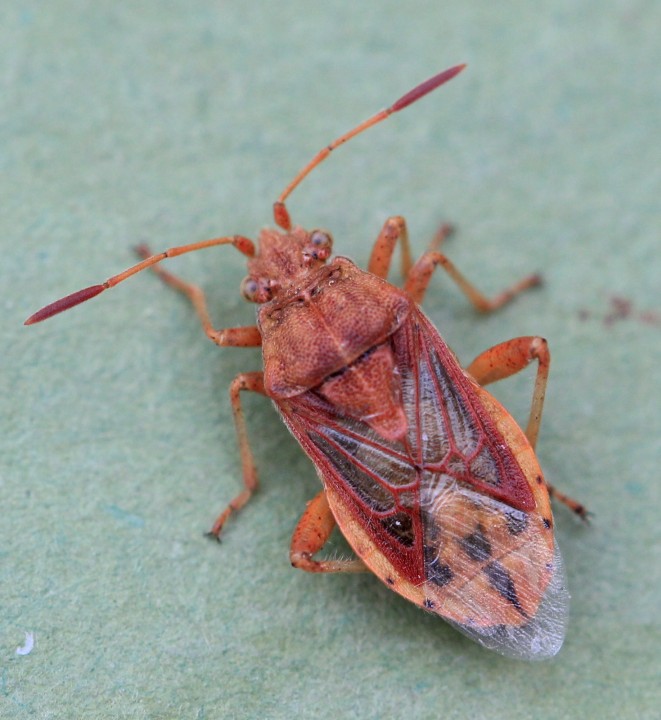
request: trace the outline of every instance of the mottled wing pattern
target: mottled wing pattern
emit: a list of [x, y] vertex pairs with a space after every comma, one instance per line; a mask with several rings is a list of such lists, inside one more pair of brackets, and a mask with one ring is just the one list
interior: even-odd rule
[[[463, 373], [449, 349], [420, 310], [414, 309], [409, 320], [387, 340], [394, 354], [408, 426], [405, 438], [387, 441], [362, 421], [344, 417], [314, 389], [278, 404], [283, 418], [318, 468], [341, 529], [372, 571], [397, 591], [444, 618], [477, 641], [504, 654], [531, 659], [553, 656], [562, 644], [567, 617], [568, 600], [559, 553], [555, 547], [548, 497], [540, 474], [533, 478], [522, 469], [473, 383]], [[384, 557], [387, 563], [371, 562], [372, 557]]]

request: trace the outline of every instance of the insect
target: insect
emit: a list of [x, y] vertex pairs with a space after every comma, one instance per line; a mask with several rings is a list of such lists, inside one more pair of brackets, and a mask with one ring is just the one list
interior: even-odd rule
[[[229, 388], [242, 463], [243, 489], [220, 514], [209, 533], [218, 538], [228, 518], [244, 506], [257, 488], [258, 480], [241, 405], [241, 393], [254, 392], [270, 398], [290, 430], [314, 464], [324, 487], [307, 507], [294, 532], [289, 553], [293, 566], [311, 572], [370, 571], [401, 596], [441, 617], [484, 646], [514, 657], [537, 660], [555, 655], [562, 645], [568, 616], [568, 599], [561, 557], [554, 539], [550, 494], [534, 451], [540, 425], [550, 359], [546, 341], [539, 337], [518, 337], [484, 351], [464, 370], [420, 307], [434, 270], [441, 266], [480, 312], [496, 310], [520, 292], [540, 282], [533, 274], [491, 300], [478, 291], [438, 249], [451, 228], [443, 226], [426, 252], [413, 263], [404, 218], [388, 218], [378, 236], [365, 272], [344, 256], [331, 257], [332, 237], [327, 231], [293, 226], [285, 202], [297, 185], [339, 145], [413, 103], [456, 76], [465, 67], [460, 64], [430, 78], [320, 151], [295, 177], [274, 204], [275, 229], [262, 229], [257, 247], [247, 236], [224, 236], [152, 254], [144, 245], [137, 249], [143, 261], [102, 283], [80, 290], [39, 310], [25, 322], [34, 324], [92, 298], [148, 267], [191, 300], [207, 336], [220, 347], [262, 346], [264, 371], [239, 373]], [[247, 256], [248, 274], [240, 288], [245, 299], [258, 305], [256, 326], [215, 329], [202, 290], [163, 270], [158, 263], [167, 258], [226, 243]], [[538, 364], [531, 409], [525, 432], [483, 386], [517, 373], [534, 361]], [[337, 524], [357, 556], [353, 559], [315, 559]], [[386, 281], [398, 243], [405, 282], [401, 289]], [[577, 502], [560, 495], [581, 516], [585, 511]]]

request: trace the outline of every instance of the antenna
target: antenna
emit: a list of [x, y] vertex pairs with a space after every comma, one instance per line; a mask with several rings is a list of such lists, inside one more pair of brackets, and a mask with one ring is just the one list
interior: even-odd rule
[[327, 158], [330, 153], [336, 148], [362, 132], [386, 119], [391, 115], [405, 108], [452, 79], [462, 71], [467, 65], [460, 64], [439, 73], [423, 82], [408, 92], [387, 108], [382, 110], [341, 136], [317, 153], [314, 157], [294, 178], [285, 189], [274, 204], [274, 219], [277, 225], [286, 230], [291, 230], [291, 220], [284, 202], [294, 190], [311, 171]]

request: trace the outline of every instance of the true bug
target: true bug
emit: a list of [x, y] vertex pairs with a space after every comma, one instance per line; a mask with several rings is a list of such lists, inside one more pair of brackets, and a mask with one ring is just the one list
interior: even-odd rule
[[[550, 358], [546, 341], [539, 337], [519, 337], [496, 346], [479, 355], [465, 371], [419, 307], [435, 267], [442, 266], [479, 311], [492, 311], [540, 280], [533, 274], [491, 300], [470, 284], [437, 248], [450, 230], [445, 225], [417, 263], [412, 262], [404, 218], [388, 218], [376, 241], [365, 272], [344, 257], [331, 258], [332, 239], [328, 232], [292, 226], [284, 201], [304, 177], [342, 143], [416, 101], [458, 74], [464, 66], [455, 66], [431, 78], [320, 151], [296, 176], [274, 204], [274, 219], [280, 229], [262, 229], [257, 250], [250, 238], [227, 236], [178, 247], [152, 256], [145, 246], [138, 249], [143, 261], [100, 284], [78, 291], [41, 309], [25, 322], [36, 323], [91, 298], [149, 267], [190, 299], [209, 338], [220, 346], [262, 346], [264, 372], [241, 372], [231, 384], [230, 395], [242, 461], [244, 488], [218, 517], [209, 533], [218, 538], [227, 518], [246, 504], [258, 483], [241, 407], [240, 392], [253, 391], [270, 397], [286, 424], [315, 465], [324, 488], [308, 505], [294, 533], [290, 553], [292, 565], [311, 572], [370, 571], [403, 597], [442, 617], [485, 646], [515, 658], [540, 659], [554, 655], [563, 643], [569, 602], [560, 555], [555, 543], [549, 493], [534, 451], [540, 424]], [[245, 299], [259, 304], [256, 326], [214, 329], [202, 291], [156, 266], [162, 259], [221, 244], [230, 244], [248, 257], [248, 274], [241, 287]], [[530, 416], [525, 433], [483, 386], [518, 372], [535, 359], [538, 364]], [[336, 523], [358, 556], [352, 560], [315, 560]], [[400, 290], [386, 281], [397, 241], [400, 245], [404, 287]], [[578, 514], [583, 507], [562, 497]]]

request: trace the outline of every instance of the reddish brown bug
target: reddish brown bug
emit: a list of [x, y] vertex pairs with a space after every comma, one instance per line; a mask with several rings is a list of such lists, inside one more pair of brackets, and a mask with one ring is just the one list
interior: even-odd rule
[[[479, 311], [493, 311], [540, 280], [533, 274], [491, 300], [475, 289], [437, 248], [449, 230], [445, 225], [416, 264], [411, 259], [405, 222], [400, 216], [388, 219], [375, 242], [366, 273], [343, 256], [330, 260], [332, 240], [328, 232], [292, 227], [284, 202], [301, 180], [340, 144], [414, 102], [457, 75], [465, 66], [459, 65], [434, 76], [323, 149], [296, 176], [274, 205], [275, 228], [260, 231], [258, 252], [250, 239], [240, 236], [223, 237], [174, 248], [153, 256], [141, 246], [142, 262], [107, 280], [52, 303], [31, 316], [25, 324], [36, 323], [89, 299], [149, 267], [190, 299], [209, 338], [221, 346], [262, 346], [264, 371], [240, 373], [231, 384], [230, 393], [242, 461], [244, 489], [216, 519], [210, 534], [218, 537], [228, 517], [245, 505], [257, 486], [257, 476], [244, 422], [240, 398], [241, 391], [257, 392], [271, 398], [282, 418], [314, 463], [325, 488], [310, 502], [293, 535], [290, 554], [293, 566], [312, 572], [371, 571], [397, 593], [445, 619], [483, 645], [516, 658], [539, 659], [555, 655], [563, 641], [569, 606], [561, 559], [554, 540], [549, 492], [534, 452], [540, 423], [550, 359], [546, 341], [539, 337], [519, 337], [496, 346], [479, 355], [465, 371], [419, 307], [435, 267], [442, 266]], [[156, 266], [161, 260], [208, 247], [229, 243], [248, 257], [248, 274], [241, 287], [245, 299], [259, 304], [256, 326], [214, 329], [202, 291]], [[524, 432], [483, 386], [518, 372], [535, 359], [538, 364], [529, 423]], [[315, 560], [336, 523], [358, 556], [352, 560]], [[400, 243], [405, 286], [401, 290], [386, 282], [396, 242]], [[562, 496], [581, 515], [583, 508]]]

